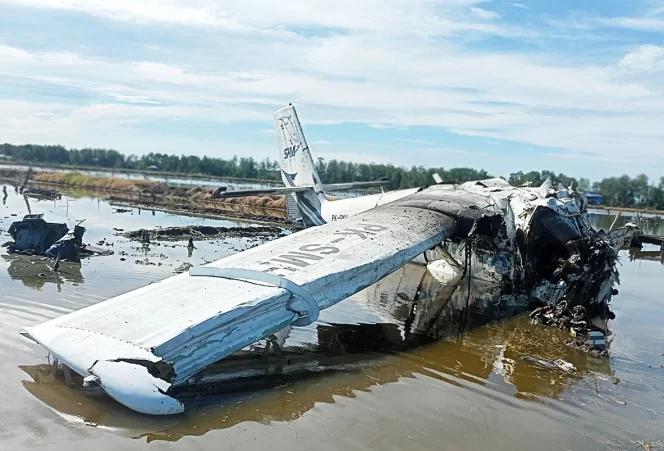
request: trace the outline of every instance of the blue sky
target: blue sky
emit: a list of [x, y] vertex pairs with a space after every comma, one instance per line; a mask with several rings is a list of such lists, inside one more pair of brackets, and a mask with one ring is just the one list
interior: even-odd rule
[[0, 142], [58, 144], [73, 147], [105, 147], [139, 155], [152, 151], [217, 156], [276, 157], [276, 145], [272, 127], [272, 112], [291, 102], [295, 105], [316, 158], [444, 167], [471, 166], [504, 176], [515, 170], [550, 169], [597, 180], [605, 176], [646, 173], [653, 181], [664, 175], [664, 1], [638, 0], [525, 1], [453, 0], [290, 0], [286, 2], [259, 0], [0, 0]]

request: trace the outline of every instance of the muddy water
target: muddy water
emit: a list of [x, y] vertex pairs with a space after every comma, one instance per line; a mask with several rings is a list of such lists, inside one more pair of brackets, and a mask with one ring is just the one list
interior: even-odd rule
[[[490, 449], [494, 450], [537, 449], [635, 449], [664, 439], [664, 302], [661, 295], [662, 263], [652, 247], [637, 253], [623, 252], [620, 293], [612, 304], [617, 317], [611, 323], [610, 359], [593, 358], [564, 347], [562, 332], [530, 326], [525, 315], [514, 315], [521, 309], [492, 287], [464, 280], [457, 290], [439, 284], [420, 266], [412, 264], [357, 295], [324, 312], [314, 326], [284, 330], [275, 337], [283, 352], [283, 359], [261, 357], [264, 341], [201, 374], [197, 388], [179, 393], [189, 412], [182, 417], [154, 418], [134, 414], [101, 394], [67, 388], [59, 375], [51, 381], [44, 350], [17, 334], [23, 328], [169, 276], [183, 261], [199, 264], [256, 244], [248, 240], [200, 242], [190, 258], [184, 242], [164, 243], [147, 249], [114, 235], [114, 228], [129, 230], [159, 226], [199, 224], [229, 226], [227, 222], [146, 212], [115, 214], [109, 205], [89, 197], [54, 202], [30, 202], [31, 212], [43, 212], [48, 220], [66, 221], [72, 227], [75, 220], [86, 219], [86, 242], [112, 242], [115, 255], [85, 260], [80, 267], [63, 265], [57, 278], [40, 261], [0, 257], [0, 395], [0, 450], [8, 449], [221, 449]], [[24, 200], [11, 192], [4, 206], [0, 206], [0, 230], [29, 211]], [[521, 356], [568, 360], [578, 369], [570, 373], [537, 368]], [[593, 220], [607, 228], [614, 218], [603, 215]], [[136, 264], [146, 258], [155, 265]]]

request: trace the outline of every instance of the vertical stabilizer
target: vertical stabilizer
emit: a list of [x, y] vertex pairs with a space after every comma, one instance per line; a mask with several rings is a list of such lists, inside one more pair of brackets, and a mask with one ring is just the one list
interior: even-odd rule
[[311, 186], [317, 194], [323, 191], [322, 184], [315, 168], [315, 164], [294, 107], [290, 105], [274, 113], [275, 129], [277, 139], [279, 154], [278, 160], [280, 165], [283, 180], [286, 185], [299, 187], [306, 186]]
[[289, 187], [312, 187], [311, 191], [295, 193], [291, 194], [299, 209], [305, 226], [321, 225], [325, 223], [321, 215], [322, 205], [326, 200], [321, 181], [315, 168], [315, 164], [294, 107], [290, 104], [274, 113], [274, 124], [278, 148], [278, 161], [280, 166], [282, 179], [285, 185]]

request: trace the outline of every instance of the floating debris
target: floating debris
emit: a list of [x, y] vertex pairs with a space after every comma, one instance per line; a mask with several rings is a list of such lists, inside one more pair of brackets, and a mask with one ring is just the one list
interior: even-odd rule
[[57, 191], [53, 190], [42, 189], [34, 188], [24, 188], [20, 193], [26, 196], [40, 199], [53, 200], [61, 199], [62, 194]]
[[86, 229], [78, 223], [72, 231], [63, 223], [50, 223], [45, 221], [42, 214], [33, 214], [24, 216], [22, 221], [13, 222], [8, 231], [14, 241], [5, 243], [9, 253], [27, 255], [39, 255], [60, 260], [78, 262], [83, 258], [98, 255], [112, 255], [112, 251], [98, 249], [82, 243], [82, 239]]
[[[530, 318], [531, 324], [555, 327], [569, 332], [574, 339], [569, 339], [564, 343], [568, 346], [598, 357], [608, 357], [608, 352], [606, 348], [606, 336], [611, 332], [593, 325], [586, 310], [583, 306], [577, 305], [570, 311], [568, 307], [567, 301], [563, 299], [552, 306], [548, 305], [543, 306], [536, 309], [530, 313]], [[614, 320], [615, 316], [604, 303], [603, 317], [604, 316]]]
[[174, 270], [174, 273], [180, 274], [188, 271], [194, 266], [191, 263], [185, 262], [184, 263]]
[[580, 340], [570, 339], [565, 341], [565, 344], [570, 347], [581, 351], [596, 357], [608, 357], [609, 355], [608, 351], [605, 347], [601, 349], [587, 340]]
[[571, 363], [561, 359], [557, 359], [553, 361], [550, 361], [543, 359], [531, 356], [522, 356], [521, 359], [532, 363], [540, 367], [551, 370], [560, 369], [566, 372], [576, 371], [576, 367]]

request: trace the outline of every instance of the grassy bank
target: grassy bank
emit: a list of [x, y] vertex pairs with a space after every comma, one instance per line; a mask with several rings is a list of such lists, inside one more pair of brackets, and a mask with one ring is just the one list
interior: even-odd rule
[[130, 180], [121, 178], [85, 175], [77, 172], [61, 173], [45, 173], [41, 172], [35, 174], [31, 177], [31, 181], [41, 183], [107, 191], [135, 192], [136, 193], [155, 190], [159, 184], [157, 182], [140, 180]]

